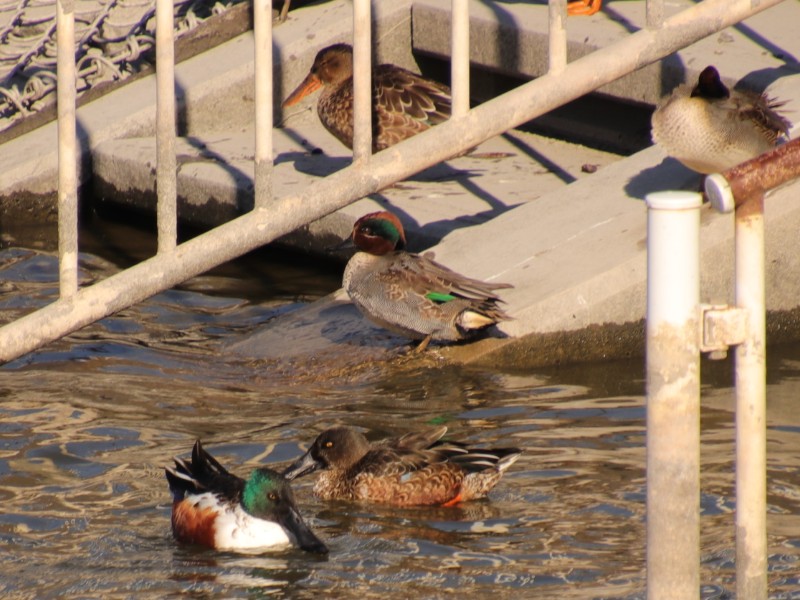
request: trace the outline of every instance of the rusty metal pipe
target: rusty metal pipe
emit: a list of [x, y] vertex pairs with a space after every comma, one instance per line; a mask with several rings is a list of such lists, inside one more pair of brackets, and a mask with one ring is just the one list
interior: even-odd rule
[[748, 211], [759, 210], [759, 202], [753, 203], [750, 207], [744, 206], [752, 200], [760, 198], [768, 191], [800, 176], [800, 139], [795, 139], [772, 150], [734, 167], [720, 174], [709, 175], [705, 181], [705, 190], [711, 204], [721, 212], [729, 212], [735, 208], [738, 215], [740, 210]]
[[706, 177], [705, 188], [711, 204], [724, 213], [735, 209], [735, 304], [747, 313], [745, 340], [737, 346], [735, 355], [736, 439], [736, 543], [737, 597], [759, 600], [767, 599], [766, 462], [766, 355], [764, 198], [768, 191], [800, 176], [800, 140], [794, 140], [719, 174]]
[[746, 328], [744, 340], [735, 350], [736, 446], [736, 567], [737, 597], [752, 600], [766, 600], [767, 596], [766, 463], [766, 372], [765, 273], [764, 193], [757, 190], [736, 210], [735, 227], [735, 305], [746, 312]]

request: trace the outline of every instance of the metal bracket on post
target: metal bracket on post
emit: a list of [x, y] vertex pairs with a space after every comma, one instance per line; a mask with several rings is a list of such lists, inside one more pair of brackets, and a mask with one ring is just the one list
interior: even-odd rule
[[709, 353], [709, 357], [713, 360], [721, 360], [726, 358], [729, 347], [742, 343], [745, 339], [747, 328], [747, 311], [741, 308], [726, 305], [708, 304], [700, 304], [700, 352]]

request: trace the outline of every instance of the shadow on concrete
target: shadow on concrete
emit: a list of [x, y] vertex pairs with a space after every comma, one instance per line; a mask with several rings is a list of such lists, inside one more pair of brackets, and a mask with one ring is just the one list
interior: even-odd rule
[[625, 192], [629, 197], [644, 200], [647, 194], [660, 191], [681, 190], [699, 191], [704, 178], [699, 174], [687, 168], [671, 157], [667, 157], [659, 164], [641, 171], [627, 182], [624, 188]]
[[523, 140], [507, 131], [501, 136], [511, 144], [533, 160], [537, 162], [567, 185], [573, 182], [577, 179], [561, 167], [523, 141]]
[[195, 136], [185, 136], [185, 141], [199, 152], [197, 156], [177, 154], [177, 173], [179, 177], [183, 165], [205, 161], [212, 162], [222, 167], [234, 180], [236, 192], [235, 196], [236, 210], [242, 213], [250, 212], [254, 206], [254, 182], [252, 176], [229, 162], [226, 156], [209, 149], [205, 142]]

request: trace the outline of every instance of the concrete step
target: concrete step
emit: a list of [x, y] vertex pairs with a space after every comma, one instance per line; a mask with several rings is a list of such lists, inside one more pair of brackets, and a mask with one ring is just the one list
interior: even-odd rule
[[[357, 218], [371, 211], [387, 209], [397, 213], [406, 224], [409, 243], [418, 250], [432, 246], [455, 229], [485, 222], [514, 207], [566, 186], [620, 159], [616, 155], [520, 131], [513, 131], [481, 144], [473, 153], [434, 166], [411, 178], [351, 205], [281, 239], [281, 243], [312, 253], [323, 253], [347, 236]], [[244, 132], [180, 138], [177, 145], [178, 163], [179, 216], [182, 221], [201, 226], [215, 226], [252, 209], [254, 137], [253, 128], [246, 128]], [[276, 197], [292, 194], [317, 179], [340, 169], [351, 162], [349, 151], [327, 132], [310, 110], [301, 110], [283, 129], [276, 129], [273, 141], [275, 152], [273, 186]], [[105, 201], [147, 211], [153, 211], [156, 203], [155, 170], [156, 143], [154, 138], [128, 138], [106, 141], [98, 146], [93, 154], [95, 195]]]
[[[800, 21], [800, 2], [784, 2], [712, 37], [701, 41], [656, 64], [602, 88], [604, 92], [625, 100], [652, 103], [682, 80], [689, 79], [710, 62], [716, 64], [726, 81], [760, 89], [790, 73], [799, 73], [800, 37], [795, 34], [795, 24]], [[179, 64], [176, 69], [180, 131], [182, 135], [205, 135], [212, 132], [241, 130], [253, 120], [253, 40], [250, 32]], [[486, 3], [475, 0], [471, 2], [471, 59], [476, 67], [526, 78], [542, 74], [546, 60], [545, 28], [548, 20], [545, 3], [509, 2]], [[320, 47], [350, 39], [351, 3], [346, 0], [334, 0], [292, 10], [287, 21], [274, 29], [275, 93], [275, 123], [284, 121], [280, 101], [303, 78]], [[374, 3], [376, 60], [416, 69], [412, 50], [445, 57], [449, 51], [449, 25], [444, 22], [449, 10], [449, 0], [385, 0]], [[57, 184], [57, 134], [55, 121], [0, 145], [0, 208], [42, 206], [46, 210], [55, 208]], [[88, 181], [93, 172], [89, 152], [108, 139], [153, 135], [155, 124], [155, 78], [150, 76], [135, 80], [78, 109], [82, 181]], [[644, 26], [644, 1], [607, 2], [602, 11], [592, 17], [567, 19], [571, 58], [608, 45]], [[691, 0], [676, 0], [666, 4], [668, 14], [692, 4]]]
[[[621, 100], [653, 104], [679, 84], [696, 79], [702, 69], [711, 64], [716, 65], [726, 82], [760, 91], [784, 76], [800, 73], [800, 36], [796, 35], [796, 23], [800, 22], [800, 2], [784, 2], [752, 17], [738, 25], [704, 39], [649, 66], [602, 87], [598, 91]], [[546, 2], [489, 2], [470, 0], [470, 58], [473, 66], [526, 79], [546, 74], [548, 65], [548, 7]], [[603, 2], [602, 10], [591, 17], [569, 17], [566, 23], [569, 62], [597, 50], [609, 46], [636, 31], [646, 28], [645, 1], [612, 1]], [[449, 60], [450, 48], [449, 29], [452, 0], [414, 0], [412, 11], [412, 43], [415, 50]], [[664, 3], [665, 19], [695, 4], [692, 0], [672, 0]]]

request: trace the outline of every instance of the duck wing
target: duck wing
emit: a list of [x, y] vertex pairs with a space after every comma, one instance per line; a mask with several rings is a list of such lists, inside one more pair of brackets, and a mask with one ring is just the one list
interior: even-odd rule
[[429, 126], [443, 122], [449, 118], [451, 110], [451, 100], [450, 89], [445, 85], [425, 78], [412, 72], [397, 66], [385, 64], [377, 67], [374, 73], [373, 80], [377, 105], [383, 110], [390, 113], [407, 115], [411, 118], [424, 122]]
[[788, 137], [791, 126], [791, 122], [779, 113], [778, 109], [785, 105], [787, 101], [781, 101], [766, 95], [746, 94], [740, 101], [739, 113], [742, 119], [750, 120], [763, 130], [765, 136], [773, 145], [781, 135]]
[[416, 432], [411, 432], [398, 437], [387, 438], [377, 443], [376, 446], [384, 446], [395, 449], [417, 450], [430, 448], [435, 443], [447, 432], [447, 426], [442, 426], [437, 428], [431, 428]]
[[243, 479], [228, 472], [216, 459], [203, 449], [201, 442], [198, 439], [193, 447], [191, 461], [179, 458], [174, 458], [175, 467], [165, 467], [165, 474], [175, 501], [181, 500], [188, 495], [201, 494], [205, 492], [211, 492], [224, 499], [234, 502], [239, 502], [245, 483]]
[[375, 69], [373, 84], [375, 99], [375, 145], [377, 150], [384, 149], [450, 118], [451, 102], [449, 87], [427, 79], [394, 65], [381, 65]]
[[412, 289], [418, 294], [427, 297], [436, 301], [436, 296], [449, 295], [469, 300], [484, 301], [502, 301], [494, 291], [513, 287], [509, 284], [485, 282], [462, 275], [436, 262], [433, 258], [432, 252], [421, 255], [405, 252], [398, 255], [398, 259], [384, 274], [387, 279], [396, 280], [408, 288]]

